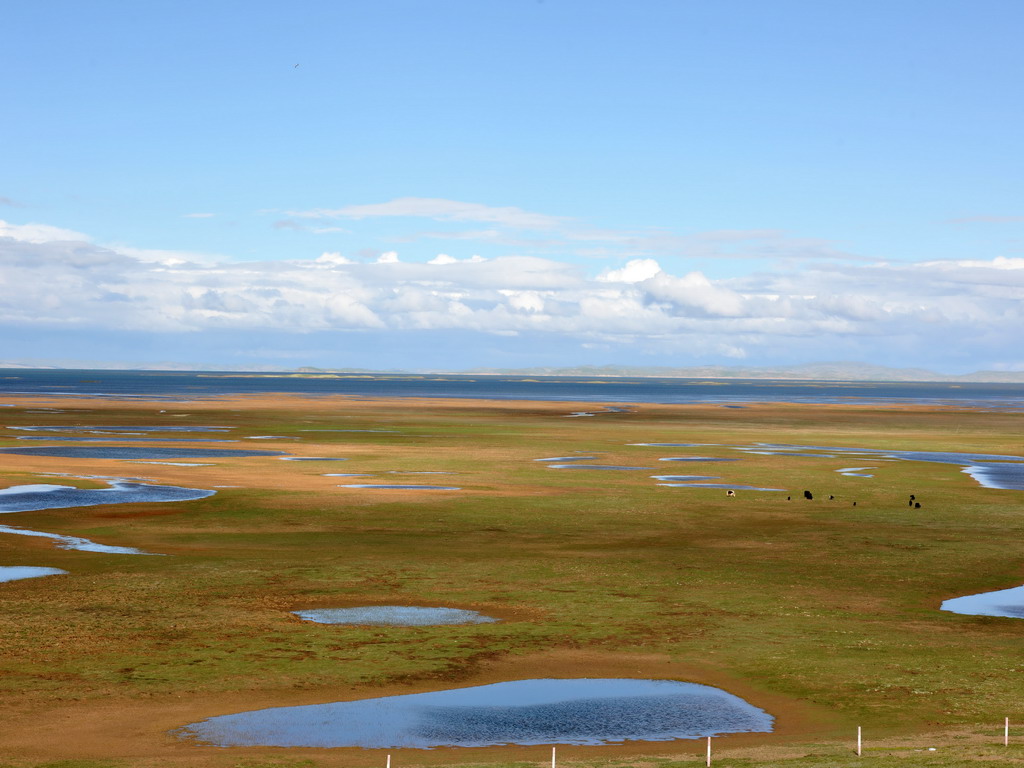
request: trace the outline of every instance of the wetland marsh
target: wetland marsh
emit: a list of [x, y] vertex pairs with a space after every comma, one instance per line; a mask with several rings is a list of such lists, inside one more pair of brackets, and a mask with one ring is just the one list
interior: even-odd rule
[[[6, 727], [0, 735], [0, 760], [18, 768], [71, 759], [111, 760], [114, 767], [191, 765], [229, 768], [269, 756], [266, 746], [218, 748], [175, 739], [176, 728], [245, 710], [322, 705], [551, 678], [665, 680], [722, 689], [774, 717], [772, 732], [716, 736], [718, 755], [755, 755], [754, 765], [786, 766], [792, 755], [836, 757], [858, 724], [888, 745], [992, 733], [1005, 716], [1024, 721], [1016, 700], [1023, 674], [1016, 671], [1024, 624], [1019, 618], [955, 614], [942, 604], [957, 597], [1012, 589], [1024, 582], [1024, 562], [1013, 543], [1024, 534], [1022, 491], [983, 486], [963, 467], [1017, 467], [1024, 415], [1003, 409], [751, 403], [742, 410], [707, 404], [640, 404], [623, 413], [586, 403], [595, 418], [567, 420], [561, 402], [252, 396], [183, 401], [10, 395], [4, 424], [46, 435], [44, 408], [58, 405], [52, 434], [111, 432], [111, 437], [167, 432], [170, 451], [190, 426], [217, 424], [235, 440], [259, 435], [266, 453], [218, 457], [216, 465], [134, 464], [145, 477], [112, 479], [110, 459], [90, 453], [4, 452], [0, 502], [26, 502], [0, 528], [0, 564], [68, 572], [58, 578], [25, 578], [0, 584], [0, 683]], [[340, 606], [429, 606], [472, 611], [501, 621], [427, 626], [330, 625], [302, 619], [292, 611], [325, 611]], [[696, 760], [701, 744], [676, 739], [573, 746], [575, 761]], [[403, 764], [540, 761], [537, 746], [401, 749]], [[395, 466], [410, 474], [458, 473], [459, 493], [431, 493], [415, 488], [337, 488], [338, 476], [394, 477]], [[551, 470], [551, 463], [643, 469], [663, 458], [713, 460], [723, 476]], [[371, 749], [291, 747], [288, 756], [318, 766], [378, 766], [382, 756]], [[96, 542], [109, 550], [68, 551], [13, 528]], [[323, 474], [323, 464], [278, 460], [284, 456], [345, 457], [350, 474]], [[178, 496], [118, 496], [143, 487], [174, 488]], [[737, 447], [756, 448], [770, 432], [774, 445], [736, 460]], [[4, 435], [0, 448], [18, 448], [16, 429]], [[45, 505], [59, 498], [89, 500], [90, 505]], [[117, 550], [160, 553], [166, 557], [126, 557]], [[573, 741], [547, 733], [544, 743]], [[687, 484], [685, 493], [658, 480]], [[153, 430], [165, 418], [175, 429]]]

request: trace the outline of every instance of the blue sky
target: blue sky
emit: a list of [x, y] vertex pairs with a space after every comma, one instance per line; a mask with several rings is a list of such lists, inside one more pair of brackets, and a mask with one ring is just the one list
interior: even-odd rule
[[16, 2], [4, 4], [0, 136], [0, 361], [29, 362], [412, 368], [597, 364], [790, 364], [841, 359], [939, 370], [1024, 369], [1024, 200], [1021, 5], [1017, 0], [615, 2], [574, 0], [307, 2]]

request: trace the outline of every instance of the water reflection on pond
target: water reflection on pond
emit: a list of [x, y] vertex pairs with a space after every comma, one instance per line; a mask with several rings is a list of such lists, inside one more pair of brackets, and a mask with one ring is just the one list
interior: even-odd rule
[[300, 618], [317, 623], [392, 626], [422, 626], [491, 623], [499, 620], [470, 610], [436, 607], [398, 606], [367, 606], [363, 607], [316, 609], [293, 611]]
[[181, 728], [176, 734], [221, 746], [428, 748], [444, 746], [478, 747], [506, 744], [531, 745], [556, 743], [590, 745], [631, 740], [656, 741], [697, 738], [724, 733], [772, 731], [773, 717], [738, 697], [713, 687], [667, 680], [597, 679], [539, 679], [514, 681], [460, 689], [316, 705], [273, 708], [216, 717]]

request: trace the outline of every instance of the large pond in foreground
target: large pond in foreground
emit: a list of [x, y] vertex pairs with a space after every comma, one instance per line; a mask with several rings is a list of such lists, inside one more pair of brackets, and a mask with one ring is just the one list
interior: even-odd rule
[[326, 704], [266, 709], [216, 717], [180, 728], [176, 734], [220, 746], [341, 747], [381, 748], [560, 744], [594, 745], [631, 740], [658, 741], [696, 738], [726, 733], [772, 731], [773, 716], [737, 697], [722, 690], [697, 684], [665, 680], [608, 679], [532, 679], [443, 691]]
[[1012, 618], [1024, 618], [1024, 586], [971, 595], [946, 600], [941, 605], [941, 610], [968, 615], [1005, 617]]

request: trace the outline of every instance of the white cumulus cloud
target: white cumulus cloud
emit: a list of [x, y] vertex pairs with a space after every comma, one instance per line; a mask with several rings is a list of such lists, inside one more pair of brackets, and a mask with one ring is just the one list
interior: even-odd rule
[[427, 263], [403, 262], [393, 250], [372, 261], [354, 261], [335, 251], [314, 258], [267, 262], [234, 262], [171, 252], [98, 246], [81, 234], [42, 225], [4, 225], [0, 241], [0, 322], [10, 334], [20, 328], [114, 330], [184, 333], [230, 330], [258, 335], [270, 331], [293, 333], [381, 331], [412, 333], [425, 330], [468, 331], [511, 337], [528, 334], [609, 348], [610, 359], [617, 345], [638, 345], [656, 351], [738, 358], [749, 354], [802, 354], [804, 359], [866, 359], [884, 349], [894, 356], [979, 355], [1009, 364], [1006, 350], [1019, 349], [1019, 329], [1024, 326], [1024, 269], [1020, 259], [937, 261], [912, 264], [818, 264], [812, 269], [781, 268], [730, 279], [713, 279], [698, 271], [674, 270], [652, 259], [632, 259], [592, 277], [576, 266], [535, 256], [457, 259], [441, 253]]

